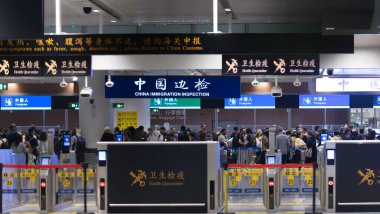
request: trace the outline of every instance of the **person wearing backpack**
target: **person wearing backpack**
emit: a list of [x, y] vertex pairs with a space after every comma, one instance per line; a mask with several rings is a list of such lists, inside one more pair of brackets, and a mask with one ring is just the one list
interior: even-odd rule
[[81, 131], [80, 129], [76, 129], [76, 133], [72, 138], [72, 147], [75, 151], [76, 155], [76, 160], [78, 164], [84, 162], [85, 160], [86, 140], [85, 142], [85, 140], [81, 133]]

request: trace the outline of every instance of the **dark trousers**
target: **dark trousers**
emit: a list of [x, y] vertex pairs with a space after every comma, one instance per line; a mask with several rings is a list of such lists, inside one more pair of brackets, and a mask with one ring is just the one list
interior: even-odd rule
[[85, 153], [79, 152], [76, 153], [76, 158], [77, 164], [82, 163], [85, 161]]
[[284, 164], [288, 163], [288, 158], [289, 158], [288, 154], [282, 154], [282, 164]]

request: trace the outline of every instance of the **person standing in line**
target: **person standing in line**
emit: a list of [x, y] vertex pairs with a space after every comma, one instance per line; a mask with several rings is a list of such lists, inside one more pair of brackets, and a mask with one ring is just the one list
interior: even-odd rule
[[110, 127], [106, 126], [104, 128], [104, 132], [100, 140], [100, 141], [104, 142], [108, 142], [106, 141], [111, 142], [116, 141], [115, 136], [115, 135], [111, 133], [111, 131]]
[[188, 134], [185, 126], [181, 126], [180, 129], [180, 133], [178, 135], [178, 141], [190, 141], [189, 136]]
[[282, 155], [282, 164], [284, 164], [288, 163], [289, 156], [288, 152], [289, 144], [289, 137], [282, 132], [284, 131], [280, 128], [279, 130], [278, 128], [278, 134], [276, 137], [276, 147], [277, 151], [280, 151]]

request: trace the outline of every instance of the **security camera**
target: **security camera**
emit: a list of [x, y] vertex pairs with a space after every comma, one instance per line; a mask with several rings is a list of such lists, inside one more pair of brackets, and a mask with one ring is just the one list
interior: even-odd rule
[[301, 86], [303, 84], [299, 81], [298, 76], [295, 81], [293, 83], [294, 86], [297, 87]]
[[85, 7], [84, 5], [83, 10], [85, 14], [90, 14], [92, 11], [92, 7], [86, 6]]
[[64, 88], [68, 86], [68, 84], [65, 80], [64, 78], [60, 83], [60, 87]]
[[278, 86], [273, 86], [271, 90], [271, 95], [274, 97], [282, 97], [282, 88]]
[[257, 79], [256, 77], [251, 83], [251, 85], [255, 87], [258, 86], [259, 86], [260, 83]]
[[109, 74], [108, 79], [108, 81], [104, 84], [108, 87], [113, 87], [114, 86], [114, 82], [111, 80], [111, 76]]
[[92, 97], [93, 91], [94, 90], [90, 87], [86, 87], [82, 88], [80, 92], [80, 96], [83, 98], [88, 98]]

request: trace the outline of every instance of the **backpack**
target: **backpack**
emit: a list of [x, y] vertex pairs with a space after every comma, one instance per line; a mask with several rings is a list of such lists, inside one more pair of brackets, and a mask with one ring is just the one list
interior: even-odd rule
[[86, 148], [86, 142], [84, 138], [83, 137], [83, 136], [78, 137], [77, 135], [76, 138], [77, 139], [76, 146], [76, 152], [80, 152], [84, 153]]

